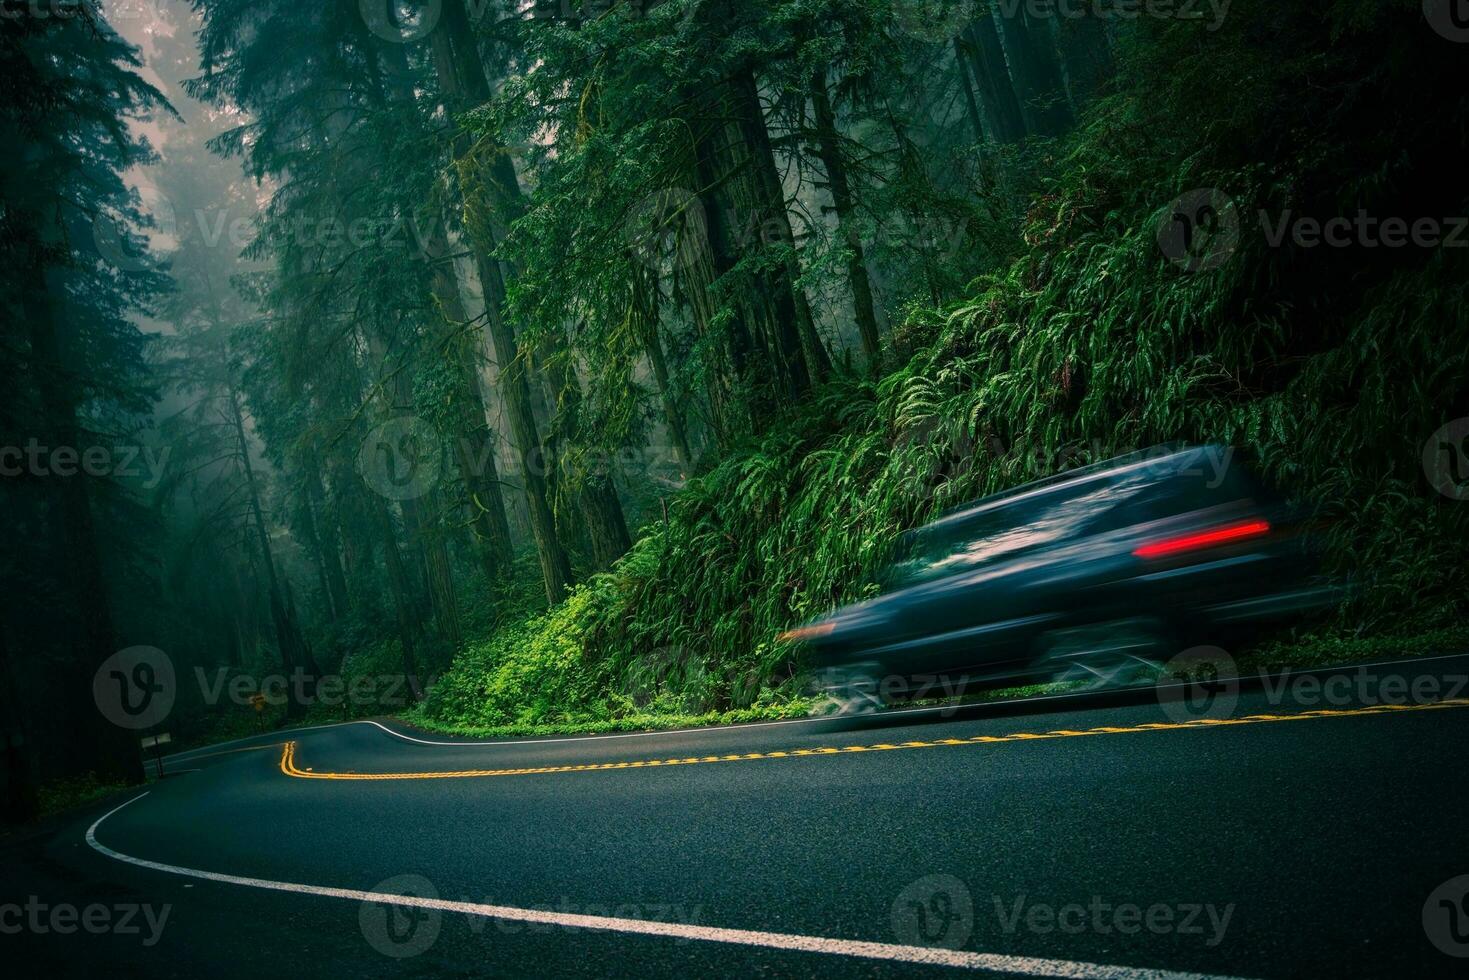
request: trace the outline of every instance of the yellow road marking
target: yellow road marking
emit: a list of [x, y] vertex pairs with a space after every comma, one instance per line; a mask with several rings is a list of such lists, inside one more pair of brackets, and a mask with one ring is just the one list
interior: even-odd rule
[[636, 768], [682, 766], [721, 762], [775, 759], [879, 751], [997, 743], [1039, 739], [1064, 738], [1242, 725], [1375, 715], [1399, 712], [1469, 707], [1469, 697], [1415, 705], [1381, 705], [1348, 709], [1325, 709], [1286, 715], [1260, 714], [1228, 719], [1200, 719], [1173, 724], [1149, 723], [1125, 727], [1105, 726], [1084, 730], [1064, 729], [1041, 733], [1017, 733], [1001, 736], [974, 736], [966, 739], [948, 738], [925, 741], [917, 740], [896, 744], [887, 743], [711, 756], [482, 770], [400, 773], [316, 772], [296, 766], [296, 741], [285, 742], [280, 764], [281, 773], [296, 778], [332, 780], [374, 781], [474, 778], [586, 772]]

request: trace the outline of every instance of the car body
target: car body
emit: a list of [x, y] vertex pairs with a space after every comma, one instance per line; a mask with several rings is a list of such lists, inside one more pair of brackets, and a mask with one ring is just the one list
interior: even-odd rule
[[882, 593], [784, 635], [803, 644], [805, 656], [829, 689], [870, 685], [877, 679], [905, 679], [888, 690], [916, 692], [921, 678], [962, 679], [966, 688], [1015, 680], [1113, 676], [1123, 663], [1155, 663], [1196, 644], [1227, 645], [1257, 627], [1328, 607], [1340, 600], [1340, 590], [1319, 575], [1309, 513], [1270, 490], [1238, 451], [1222, 446], [1162, 447], [1067, 472], [965, 506], [901, 538], [894, 559], [880, 578]]

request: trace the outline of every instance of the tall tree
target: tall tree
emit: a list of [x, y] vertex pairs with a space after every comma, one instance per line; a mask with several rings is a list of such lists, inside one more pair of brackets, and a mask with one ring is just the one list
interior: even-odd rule
[[989, 130], [995, 141], [1010, 144], [1025, 136], [1024, 114], [1005, 60], [1005, 53], [996, 28], [994, 14], [987, 6], [981, 5], [971, 23], [967, 24], [956, 41], [961, 54], [971, 68], [981, 104], [989, 121]]
[[[6, 348], [21, 369], [4, 398], [7, 427], [27, 434], [12, 446], [38, 441], [77, 458], [126, 438], [150, 403], [143, 366], [144, 339], [130, 317], [149, 310], [166, 282], [131, 231], [147, 222], [137, 198], [122, 181], [122, 172], [151, 158], [148, 145], [130, 130], [127, 121], [169, 108], [159, 92], [139, 78], [137, 53], [112, 30], [93, 3], [85, 3], [70, 18], [7, 17], [0, 21], [0, 66], [8, 80], [0, 101], [0, 134], [7, 146], [27, 148], [0, 175], [0, 243], [5, 269]], [[141, 762], [132, 733], [109, 724], [92, 701], [92, 676], [117, 649], [119, 639], [106, 571], [108, 528], [99, 527], [98, 509], [126, 492], [84, 468], [48, 475], [40, 511], [51, 548], [60, 555], [67, 621], [76, 627], [69, 653], [64, 656], [65, 712], [96, 771], [109, 778], [141, 781]], [[40, 493], [38, 484], [9, 485], [6, 493]]]
[[[573, 581], [571, 566], [558, 536], [549, 501], [541, 456], [542, 443], [533, 411], [527, 360], [522, 354], [513, 321], [505, 316], [506, 270], [493, 253], [522, 206], [522, 195], [513, 164], [501, 146], [472, 143], [468, 134], [460, 134], [454, 141], [455, 164], [465, 208], [467, 229], [484, 298], [485, 315], [499, 365], [501, 389], [505, 399], [512, 437], [521, 459], [526, 500], [549, 604], [559, 602]], [[490, 101], [489, 83], [463, 0], [447, 0], [431, 42], [436, 72], [451, 111], [462, 112]]]
[[848, 175], [842, 140], [828, 88], [825, 68], [813, 73], [811, 87], [818, 152], [826, 173], [828, 189], [832, 196], [841, 236], [849, 252], [847, 263], [848, 277], [853, 299], [857, 325], [865, 356], [874, 370], [881, 366], [881, 341], [876, 314], [873, 290], [866, 262], [865, 251], [857, 225], [855, 196]]
[[[1034, 16], [1022, 3], [1007, 11], [997, 5], [998, 0], [990, 0], [991, 13], [997, 22], [1005, 54], [1028, 129], [1033, 133], [1049, 136], [1057, 135], [1068, 129], [1073, 120], [1060, 68], [1051, 39], [1047, 18]], [[983, 21], [974, 24], [976, 30], [982, 29]]]

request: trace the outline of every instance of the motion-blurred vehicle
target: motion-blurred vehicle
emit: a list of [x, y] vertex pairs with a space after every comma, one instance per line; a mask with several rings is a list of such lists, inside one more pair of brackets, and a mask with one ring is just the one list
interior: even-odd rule
[[1224, 446], [1162, 447], [1076, 469], [966, 505], [900, 539], [894, 559], [879, 579], [881, 594], [782, 635], [800, 644], [823, 686], [846, 712], [862, 712], [901, 697], [936, 697], [1024, 681], [1083, 681], [1093, 687], [1156, 679], [1161, 663], [1185, 647], [1233, 644], [1258, 627], [1323, 609], [1340, 601], [1341, 589], [1320, 575], [1309, 510], [1288, 503], [1265, 485], [1239, 452]]

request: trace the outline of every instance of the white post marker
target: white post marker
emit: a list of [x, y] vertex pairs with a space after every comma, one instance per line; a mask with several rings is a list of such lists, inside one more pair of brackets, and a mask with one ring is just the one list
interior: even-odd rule
[[163, 775], [162, 758], [161, 750], [163, 746], [171, 742], [171, 733], [162, 733], [155, 736], [149, 736], [141, 739], [141, 746], [143, 750], [153, 749], [157, 775], [161, 779]]

